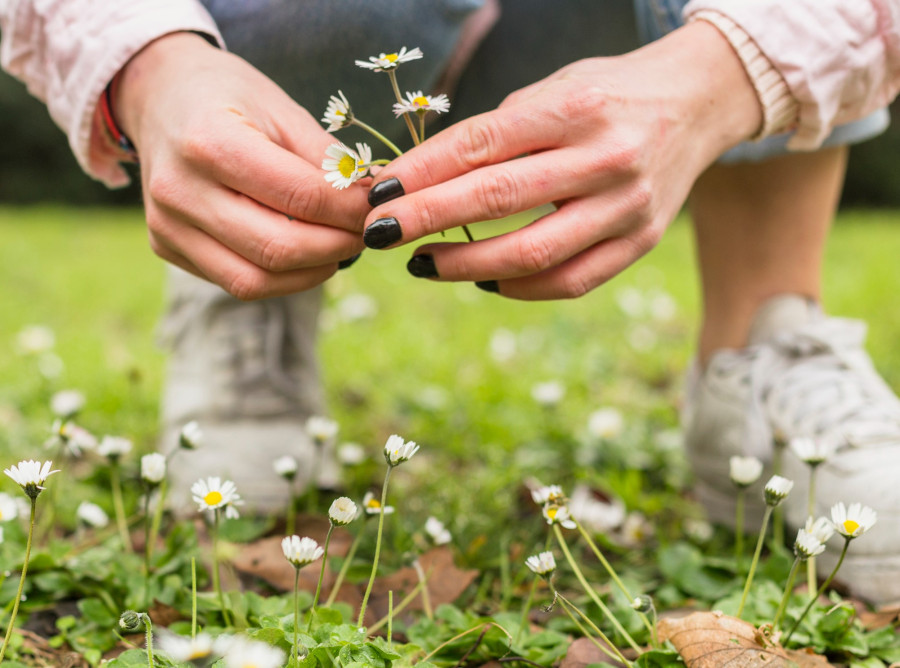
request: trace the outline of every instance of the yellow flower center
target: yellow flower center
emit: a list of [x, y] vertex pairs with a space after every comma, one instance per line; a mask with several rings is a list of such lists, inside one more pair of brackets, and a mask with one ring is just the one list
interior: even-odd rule
[[213, 506], [219, 504], [223, 499], [223, 495], [218, 491], [214, 490], [209, 492], [205, 495], [204, 500], [209, 506]]
[[370, 508], [380, 508], [381, 506], [381, 502], [375, 499], [372, 499], [368, 501], [367, 506]]
[[194, 648], [191, 652], [187, 658], [190, 660], [208, 657], [210, 653], [208, 650], [201, 648]]
[[385, 58], [388, 62], [393, 63], [397, 61], [399, 57], [397, 53], [386, 54]]
[[551, 519], [555, 519], [556, 516], [558, 512], [558, 508], [551, 508], [547, 510], [547, 516]]
[[860, 525], [856, 521], [852, 520], [846, 520], [843, 524], [844, 528], [847, 533], [851, 535], [855, 533], [859, 529]]
[[417, 107], [424, 107], [429, 105], [429, 102], [426, 96], [418, 96], [413, 99], [413, 105]]
[[356, 170], [357, 161], [351, 156], [346, 154], [340, 158], [338, 165], [338, 170], [343, 177], [350, 178]]

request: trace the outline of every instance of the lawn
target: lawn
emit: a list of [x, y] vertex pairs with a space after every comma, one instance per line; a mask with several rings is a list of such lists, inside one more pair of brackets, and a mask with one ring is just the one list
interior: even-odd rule
[[[380, 487], [384, 464], [379, 451], [390, 433], [417, 441], [423, 449], [391, 479], [391, 503], [399, 508], [388, 527], [381, 571], [386, 576], [409, 564], [409, 555], [424, 551], [421, 527], [428, 516], [438, 517], [452, 533], [452, 554], [458, 567], [477, 573], [452, 606], [441, 606], [433, 619], [398, 619], [395, 631], [413, 651], [393, 659], [373, 648], [385, 665], [410, 665], [456, 633], [488, 623], [513, 627], [532, 583], [523, 558], [541, 550], [547, 530], [523, 483], [530, 477], [571, 490], [578, 484], [623, 503], [633, 522], [597, 538], [633, 591], [652, 593], [660, 611], [733, 600], [744, 565], [727, 564], [732, 537], [724, 529], [706, 537], [696, 523], [703, 515], [690, 497], [690, 475], [678, 450], [678, 409], [683, 374], [690, 362], [700, 308], [689, 224], [678, 220], [657, 249], [628, 271], [579, 301], [517, 304], [466, 284], [437, 284], [411, 278], [404, 269], [410, 250], [371, 251], [328, 283], [320, 349], [331, 416], [340, 424], [339, 441], [362, 444], [369, 461], [347, 469], [345, 492], [354, 499]], [[127, 436], [140, 454], [153, 450], [165, 357], [155, 329], [164, 303], [164, 266], [149, 250], [139, 210], [0, 209], [0, 276], [5, 289], [0, 328], [0, 439], [7, 467], [19, 460], [52, 456], [42, 447], [53, 419], [48, 402], [55, 391], [74, 387], [88, 398], [78, 423], [97, 435]], [[100, 532], [93, 538], [75, 530], [74, 505], [88, 497], [113, 514], [112, 502], [96, 490], [108, 484], [107, 466], [81, 463], [53, 536], [34, 547], [40, 559], [23, 613], [51, 610], [52, 645], [73, 649], [92, 665], [102, 653], [125, 646], [101, 621], [141, 602], [133, 581], [111, 568], [88, 587], [80, 580], [87, 570], [66, 560], [69, 548], [102, 563], [118, 537]], [[900, 285], [900, 213], [848, 212], [841, 215], [829, 243], [826, 265], [825, 304], [830, 313], [865, 319], [869, 324], [868, 349], [889, 384], [900, 388], [900, 310], [893, 308]], [[201, 588], [209, 589], [206, 531], [165, 523], [151, 586], [183, 626], [190, 609], [190, 556], [200, 559]], [[809, 645], [840, 663], [876, 668], [894, 661], [895, 635], [855, 629], [852, 641], [826, 628], [821, 612], [805, 635]], [[243, 573], [243, 585], [285, 605], [235, 597], [228, 606], [245, 604], [244, 620], [255, 636], [286, 648], [292, 627], [290, 591]], [[536, 666], [561, 660], [568, 635], [584, 635], [562, 612], [541, 613], [551, 596], [542, 586], [533, 602], [531, 620], [553, 634], [529, 644], [517, 636], [513, 645]], [[753, 610], [762, 616], [783, 585], [791, 557], [786, 549], [771, 545]], [[55, 334], [55, 360], [18, 354], [17, 336], [28, 325], [47, 325]], [[19, 526], [9, 528], [0, 556], [12, 574], [0, 587], [0, 606], [13, 601], [24, 533]], [[272, 525], [243, 518], [226, 537], [232, 557], [242, 544], [256, 546]], [[474, 666], [502, 656], [505, 636], [494, 628], [468, 657]], [[140, 528], [140, 490], [134, 455], [121, 463], [132, 488], [126, 492], [127, 511]], [[622, 416], [623, 425], [608, 439], [589, 429], [589, 416], [606, 407]], [[618, 611], [626, 608], [589, 552], [582, 553], [585, 569]], [[201, 623], [215, 631], [228, 625], [212, 598], [201, 599]], [[478, 633], [431, 657], [435, 665], [456, 665]], [[567, 571], [559, 588], [595, 614], [598, 610]], [[13, 647], [25, 665], [40, 665], [41, 652], [53, 650], [23, 642]], [[533, 395], [540, 386], [563, 393], [561, 400], [539, 403]], [[118, 659], [118, 665], [147, 665], [146, 654], [131, 652]], [[362, 558], [347, 577], [364, 586], [368, 568]], [[358, 554], [371, 558], [375, 530], [369, 527]], [[0, 489], [20, 495], [17, 486], [5, 477]], [[855, 623], [852, 610], [841, 621], [843, 633]], [[348, 622], [346, 612], [316, 624]], [[627, 628], [646, 644], [639, 622]]]

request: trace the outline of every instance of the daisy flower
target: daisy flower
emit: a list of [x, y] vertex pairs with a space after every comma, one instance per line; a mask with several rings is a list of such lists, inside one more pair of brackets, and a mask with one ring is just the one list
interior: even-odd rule
[[356, 60], [355, 63], [357, 66], [379, 72], [394, 70], [402, 63], [422, 58], [424, 54], [418, 47], [408, 51], [404, 45], [399, 52], [386, 54], [382, 52], [378, 57], [370, 56], [368, 61]]
[[280, 649], [265, 642], [250, 639], [242, 636], [228, 637], [219, 636], [214, 643], [215, 652], [223, 656], [222, 661], [225, 668], [282, 668], [286, 659], [285, 653]]
[[773, 475], [765, 485], [764, 494], [764, 499], [767, 505], [771, 507], [776, 507], [785, 499], [793, 487], [793, 481], [778, 475]]
[[49, 461], [41, 463], [33, 460], [25, 460], [20, 462], [16, 465], [4, 470], [4, 473], [20, 485], [25, 493], [32, 499], [36, 499], [40, 492], [44, 489], [43, 485], [48, 477], [54, 473], [59, 472], [58, 470], [49, 470], [53, 463]]
[[560, 485], [549, 485], [535, 488], [531, 490], [532, 498], [537, 505], [544, 505], [549, 503], [554, 504], [558, 504], [565, 501], [565, 496]]
[[860, 536], [867, 531], [876, 523], [877, 517], [876, 511], [859, 503], [853, 503], [847, 508], [842, 501], [831, 508], [832, 522], [836, 531], [849, 540]]
[[543, 406], [552, 406], [558, 404], [563, 398], [565, 394], [565, 386], [559, 381], [553, 380], [535, 384], [531, 390], [531, 395], [534, 401]]
[[448, 111], [450, 107], [450, 103], [448, 98], [445, 94], [441, 94], [433, 96], [429, 95], [424, 95], [422, 91], [415, 92], [406, 92], [406, 101], [393, 104], [393, 111], [397, 117], [405, 113], [414, 113], [423, 114], [429, 111], [433, 111], [440, 114]]
[[352, 111], [349, 103], [343, 93], [339, 89], [338, 96], [331, 96], [324, 115], [321, 121], [327, 124], [326, 132], [334, 132], [340, 129], [347, 127], [352, 123], [353, 117]]
[[745, 457], [741, 456], [732, 456], [729, 460], [729, 473], [731, 480], [737, 487], [742, 488], [748, 487], [757, 481], [763, 472], [763, 464], [761, 460], [756, 457], [750, 456]]
[[649, 614], [653, 612], [654, 606], [652, 598], [647, 595], [641, 595], [636, 597], [635, 597], [631, 603], [631, 607], [638, 612], [644, 614]]
[[105, 528], [109, 523], [109, 515], [99, 506], [91, 502], [83, 501], [79, 505], [76, 511], [76, 516], [79, 521], [88, 526], [99, 529]]
[[537, 575], [547, 577], [555, 571], [556, 567], [555, 559], [552, 552], [546, 551], [526, 558], [526, 564], [529, 569]]
[[96, 437], [88, 431], [72, 422], [57, 419], [51, 427], [52, 435], [45, 445], [49, 448], [62, 446], [70, 456], [80, 457], [84, 450], [95, 450], [98, 444]]
[[425, 531], [435, 545], [444, 545], [452, 541], [452, 535], [441, 521], [431, 515], [425, 522]]
[[328, 514], [330, 522], [335, 526], [345, 526], [354, 520], [359, 513], [359, 509], [355, 503], [347, 497], [340, 497], [334, 500], [329, 508]]
[[597, 438], [611, 440], [618, 438], [622, 433], [624, 429], [624, 419], [621, 412], [617, 409], [610, 407], [599, 409], [591, 413], [588, 417], [588, 430], [591, 435]]
[[626, 514], [624, 505], [618, 498], [607, 501], [597, 498], [586, 485], [577, 485], [568, 503], [569, 511], [573, 518], [595, 533], [605, 533], [620, 527], [625, 520]]
[[372, 151], [368, 144], [357, 142], [355, 151], [342, 143], [331, 144], [326, 150], [326, 157], [322, 163], [322, 167], [326, 172], [325, 178], [336, 190], [345, 189], [360, 179], [368, 175], [370, 164], [372, 160]]
[[0, 493], [0, 521], [4, 522], [14, 520], [19, 514], [18, 509], [18, 505], [11, 495], [5, 493]]
[[157, 639], [160, 651], [176, 662], [185, 663], [207, 658], [213, 654], [213, 639], [209, 634], [201, 632], [193, 638], [163, 631], [157, 634]]
[[274, 460], [273, 465], [273, 469], [277, 475], [290, 481], [294, 479], [298, 470], [298, 463], [296, 459], [289, 455], [284, 455]]
[[806, 532], [810, 533], [816, 537], [820, 542], [825, 543], [833, 536], [835, 529], [833, 524], [825, 517], [820, 517], [814, 520], [811, 516], [806, 521], [804, 528]]
[[210, 510], [214, 511], [224, 507], [226, 518], [236, 518], [238, 514], [234, 506], [243, 504], [236, 490], [235, 484], [229, 480], [222, 481], [220, 477], [209, 477], [195, 482], [191, 488], [193, 499], [198, 505], [198, 511]]
[[796, 557], [802, 560], [805, 560], [822, 553], [825, 549], [825, 544], [819, 540], [817, 536], [803, 528], [798, 530], [793, 549]]
[[570, 514], [566, 505], [558, 505], [548, 504], [543, 509], [543, 515], [548, 524], [558, 524], [564, 528], [569, 529], [575, 529], [577, 524], [570, 518]]
[[824, 462], [832, 456], [837, 450], [838, 442], [831, 439], [798, 437], [791, 439], [789, 446], [796, 456], [802, 461], [810, 466], [816, 466]]
[[305, 423], [305, 428], [306, 432], [314, 442], [320, 445], [324, 444], [334, 439], [338, 431], [338, 426], [337, 422], [326, 417], [318, 416], [310, 416]]
[[337, 450], [337, 456], [341, 464], [349, 466], [360, 464], [366, 460], [366, 451], [360, 444], [352, 442], [348, 442], [342, 444]]
[[396, 466], [410, 459], [419, 450], [419, 446], [413, 441], [408, 441], [404, 442], [403, 438], [396, 434], [390, 436], [385, 444], [384, 451], [385, 458], [389, 466]]
[[153, 453], [142, 456], [141, 461], [141, 478], [151, 485], [159, 485], [166, 476], [166, 457], [158, 453]]
[[52, 412], [56, 415], [65, 418], [69, 418], [75, 415], [84, 407], [86, 400], [84, 394], [77, 390], [64, 390], [56, 392], [52, 397], [50, 404]]
[[[362, 503], [365, 512], [369, 515], [373, 515], [380, 514], [382, 511], [381, 501], [370, 491], [365, 494]], [[382, 509], [385, 515], [392, 514], [395, 510], [393, 506], [386, 506]]]
[[188, 450], [194, 450], [202, 445], [203, 437], [202, 431], [197, 421], [190, 421], [183, 426], [179, 434], [179, 447]]
[[293, 536], [285, 537], [282, 542], [282, 548], [285, 558], [296, 568], [301, 568], [319, 559], [323, 555], [324, 551], [313, 538], [305, 537], [301, 538], [294, 534]]
[[97, 447], [97, 453], [112, 460], [115, 460], [131, 451], [132, 447], [132, 443], [128, 438], [107, 435], [102, 439]]

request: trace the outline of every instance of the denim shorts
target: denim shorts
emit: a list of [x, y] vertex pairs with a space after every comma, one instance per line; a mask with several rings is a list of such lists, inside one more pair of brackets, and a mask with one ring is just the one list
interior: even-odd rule
[[[634, 0], [636, 26], [640, 40], [645, 43], [658, 39], [683, 24], [681, 12], [688, 0]], [[890, 118], [887, 109], [881, 109], [859, 120], [836, 127], [824, 142], [823, 146], [848, 145], [862, 142], [880, 134], [889, 126]], [[789, 152], [786, 146], [792, 134], [786, 133], [768, 137], [759, 141], [742, 143], [720, 156], [720, 162], [729, 163], [760, 161]]]

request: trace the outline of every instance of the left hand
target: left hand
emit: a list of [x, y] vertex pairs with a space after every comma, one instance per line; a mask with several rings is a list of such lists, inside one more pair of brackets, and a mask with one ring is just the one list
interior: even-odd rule
[[379, 184], [396, 177], [406, 194], [376, 207], [366, 218], [366, 243], [378, 247], [393, 246], [460, 225], [507, 216], [552, 202], [557, 210], [511, 233], [470, 243], [434, 243], [417, 248], [416, 255], [430, 255], [439, 281], [491, 281], [503, 296], [529, 300], [577, 297], [605, 282], [652, 248], [680, 209], [698, 175], [727, 148], [754, 134], [762, 119], [755, 92], [731, 46], [714, 27], [698, 21], [642, 49], [620, 57], [588, 59], [571, 64], [547, 78], [510, 95], [497, 109], [456, 124], [395, 160], [377, 175]]

